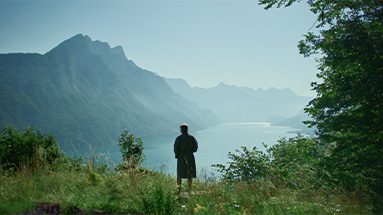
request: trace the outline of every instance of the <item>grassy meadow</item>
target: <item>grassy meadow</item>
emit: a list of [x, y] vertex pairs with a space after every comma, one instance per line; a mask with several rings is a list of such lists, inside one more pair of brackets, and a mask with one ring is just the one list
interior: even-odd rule
[[283, 184], [276, 183], [272, 178], [266, 178], [251, 182], [229, 182], [213, 176], [208, 172], [200, 173], [200, 180], [194, 180], [192, 191], [187, 189], [186, 180], [181, 194], [177, 194], [176, 178], [162, 173], [140, 168], [123, 171], [106, 170], [104, 166], [96, 166], [90, 161], [84, 164], [68, 168], [64, 166], [53, 170], [43, 167], [32, 170], [27, 167], [16, 170], [1, 170], [0, 187], [1, 192], [0, 210], [1, 214], [42, 214], [37, 207], [38, 203], [45, 203], [60, 204], [60, 213], [69, 214], [161, 214], [369, 214], [371, 209], [356, 192], [350, 192], [340, 189], [317, 189], [308, 185], [299, 189], [292, 189]]
[[[371, 214], [372, 207], [367, 197], [358, 189], [344, 189], [339, 185], [330, 185], [318, 176], [315, 164], [321, 153], [315, 141], [299, 137], [281, 141], [275, 146], [268, 148], [268, 155], [255, 149], [251, 150], [244, 148], [228, 155], [232, 161], [229, 166], [219, 165], [211, 168], [222, 173], [217, 174], [209, 170], [204, 170], [198, 173], [198, 178], [193, 181], [193, 187], [189, 191], [184, 179], [181, 193], [177, 193], [176, 177], [142, 167], [139, 162], [124, 162], [112, 168], [108, 162], [108, 158], [101, 154], [91, 155], [85, 159], [74, 159], [58, 151], [58, 145], [52, 136], [37, 132], [32, 129], [22, 132], [9, 128], [1, 134], [0, 202], [0, 214], [194, 214]], [[141, 144], [141, 140], [128, 133], [120, 138], [120, 146], [129, 149], [136, 143]], [[24, 148], [32, 148], [32, 151], [23, 151]], [[129, 150], [123, 150], [128, 157]], [[137, 157], [141, 159], [141, 153]], [[21, 162], [10, 162], [16, 160]]]

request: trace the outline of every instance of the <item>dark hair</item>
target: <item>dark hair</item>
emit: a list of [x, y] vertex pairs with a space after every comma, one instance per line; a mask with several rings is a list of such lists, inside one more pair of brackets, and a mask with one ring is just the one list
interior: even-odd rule
[[188, 131], [188, 125], [183, 123], [183, 124], [180, 125], [181, 132], [183, 133], [187, 133]]

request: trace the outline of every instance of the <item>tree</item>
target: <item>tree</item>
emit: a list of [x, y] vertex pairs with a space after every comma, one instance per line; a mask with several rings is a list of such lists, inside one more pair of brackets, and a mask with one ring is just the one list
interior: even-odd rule
[[[383, 0], [308, 0], [311, 11], [317, 15], [317, 23], [316, 27], [320, 30], [318, 34], [310, 32], [305, 35], [305, 39], [300, 41], [298, 46], [301, 54], [307, 57], [313, 54], [320, 54], [317, 77], [320, 79], [320, 83], [315, 82], [311, 84], [318, 96], [310, 102], [305, 110], [313, 119], [309, 124], [318, 128], [317, 132], [319, 139], [322, 143], [334, 145], [331, 154], [325, 163], [326, 167], [332, 170], [333, 181], [350, 187], [358, 186], [369, 192], [374, 197], [377, 212], [381, 212], [377, 205], [382, 202], [383, 186], [383, 161], [381, 157], [383, 152], [383, 17]], [[259, 0], [260, 4], [265, 5], [265, 10], [274, 7], [289, 6], [295, 2], [301, 2], [301, 0]]]
[[120, 150], [122, 154], [123, 160], [126, 164], [125, 167], [129, 167], [127, 168], [134, 167], [133, 168], [143, 161], [143, 144], [141, 140], [141, 138], [137, 138], [131, 133], [126, 129], [125, 128], [119, 138], [119, 142], [118, 144], [120, 148]]

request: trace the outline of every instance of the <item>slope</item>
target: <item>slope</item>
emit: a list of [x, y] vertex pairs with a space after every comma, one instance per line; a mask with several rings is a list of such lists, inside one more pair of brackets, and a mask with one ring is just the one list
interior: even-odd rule
[[[0, 54], [0, 126], [3, 127], [8, 124], [13, 125], [21, 129], [33, 125], [44, 132], [53, 132], [56, 136], [63, 149], [105, 145], [117, 142], [120, 132], [126, 128], [139, 137], [161, 135], [173, 133], [180, 122], [189, 122], [189, 118], [181, 112], [176, 112], [177, 109], [182, 110], [184, 104], [192, 106], [195, 114], [206, 113], [214, 119], [214, 115], [186, 101], [179, 95], [173, 92], [163, 79], [148, 71], [142, 70], [126, 58], [121, 48], [117, 47], [112, 49], [105, 43], [91, 41], [89, 37], [81, 35], [77, 35], [60, 44], [46, 54]], [[160, 112], [170, 106], [174, 105], [167, 115]], [[174, 102], [170, 104], [165, 98], [172, 98]], [[155, 105], [155, 99], [165, 101]], [[105, 49], [97, 49], [98, 45], [103, 45]], [[204, 126], [196, 122], [200, 128]]]

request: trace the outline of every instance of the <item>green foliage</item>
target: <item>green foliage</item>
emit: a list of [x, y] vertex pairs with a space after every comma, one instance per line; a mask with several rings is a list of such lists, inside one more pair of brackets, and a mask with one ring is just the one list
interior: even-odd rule
[[317, 126], [320, 140], [330, 144], [334, 142], [334, 149], [327, 163], [328, 167], [334, 170], [334, 176], [337, 182], [352, 186], [357, 185], [364, 188], [367, 192], [383, 193], [383, 161], [379, 158], [383, 152], [382, 144], [383, 136], [383, 78], [382, 74], [383, 68], [383, 59], [380, 52], [383, 51], [383, 25], [382, 21], [383, 9], [370, 15], [358, 16], [349, 20], [341, 20], [329, 30], [322, 33], [323, 39], [310, 40], [306, 43], [316, 43], [315, 47], [326, 54], [321, 61], [319, 77], [324, 81], [320, 84], [314, 82], [313, 87], [318, 93], [318, 97], [311, 101], [306, 109], [313, 117], [311, 124]]
[[327, 173], [323, 167], [322, 162], [326, 156], [327, 148], [314, 139], [309, 139], [300, 135], [288, 139], [284, 138], [280, 139], [277, 144], [274, 145], [268, 149], [272, 160], [270, 168], [271, 168], [270, 174], [277, 178], [281, 182], [293, 188], [298, 189], [309, 186], [310, 187], [320, 187], [325, 184], [323, 178]]
[[23, 165], [29, 166], [33, 168], [38, 166], [49, 165], [53, 164], [56, 161], [63, 157], [63, 155], [55, 138], [52, 134], [42, 134], [39, 130], [35, 131], [33, 126], [29, 127], [23, 132], [20, 131], [11, 126], [6, 126], [2, 131], [0, 135], [0, 162], [3, 168], [15, 167], [19, 169]]
[[[228, 192], [232, 192], [236, 195], [239, 189], [240, 196], [235, 196], [236, 204], [240, 206], [246, 205], [246, 213], [279, 214], [295, 214], [348, 213], [358, 208], [358, 210], [365, 210], [368, 206], [364, 204], [363, 194], [355, 187], [352, 193], [346, 194], [347, 192], [341, 184], [334, 186], [328, 183], [333, 175], [331, 172], [327, 171], [326, 162], [333, 149], [327, 145], [322, 145], [318, 140], [306, 138], [301, 135], [297, 135], [296, 137], [279, 139], [278, 143], [269, 148], [265, 144], [266, 154], [254, 147], [250, 152], [246, 147], [242, 147], [243, 152], [235, 151], [240, 154], [229, 153], [230, 160], [228, 169], [223, 164], [212, 165], [218, 168], [223, 175], [224, 182], [227, 183]], [[349, 203], [349, 207], [340, 209], [338, 199], [333, 195], [345, 195], [344, 198], [353, 198], [357, 202]], [[321, 205], [318, 198], [323, 198], [323, 194], [329, 198], [325, 205]]]
[[[383, 206], [383, 160], [380, 156], [383, 152], [383, 59], [382, 55], [383, 49], [383, 0], [363, 0], [359, 1], [345, 0], [334, 1], [322, 0], [313, 0], [308, 2], [312, 12], [317, 15], [317, 28], [321, 30], [319, 34], [309, 32], [299, 44], [300, 53], [307, 57], [313, 54], [320, 54], [318, 78], [320, 82], [312, 83], [313, 88], [317, 93], [317, 97], [310, 102], [306, 110], [313, 118], [309, 125], [317, 127], [319, 139], [330, 146], [332, 150], [325, 162], [326, 169], [331, 171], [331, 181], [337, 184], [343, 184], [350, 189], [356, 186], [361, 187], [365, 192], [370, 194], [378, 203]], [[260, 4], [265, 4], [267, 9], [273, 6], [289, 6], [297, 0], [259, 0]], [[382, 213], [383, 209], [381, 206], [375, 213]]]
[[229, 152], [228, 156], [232, 161], [228, 163], [230, 164], [228, 168], [221, 164], [217, 164], [212, 166], [219, 168], [219, 170], [223, 175], [225, 179], [230, 181], [234, 180], [249, 181], [258, 179], [263, 178], [267, 175], [270, 161], [270, 157], [268, 155], [254, 147], [252, 151], [250, 151], [245, 147], [241, 147], [243, 152], [236, 150], [237, 153], [241, 153], [239, 155]]
[[242, 147], [243, 151], [235, 150], [239, 155], [230, 152], [228, 157], [232, 160], [228, 168], [221, 164], [212, 165], [218, 168], [223, 175], [224, 179], [228, 181], [243, 181], [247, 182], [263, 180], [272, 178], [275, 182], [291, 188], [298, 189], [309, 186], [312, 187], [321, 187], [325, 183], [324, 179], [329, 174], [323, 167], [323, 161], [326, 156], [327, 148], [321, 145], [314, 139], [307, 139], [300, 135], [289, 139], [283, 138], [276, 144], [269, 148], [265, 145], [267, 153], [262, 152], [255, 147], [250, 152], [246, 147]]
[[120, 136], [118, 146], [119, 144], [121, 155], [122, 153], [123, 162], [124, 162], [122, 167], [128, 168], [135, 167], [143, 161], [143, 144], [141, 140], [141, 138], [137, 138], [131, 133], [126, 129], [125, 129]]
[[[141, 201], [142, 210], [143, 210], [145, 214], [172, 214], [176, 209], [176, 200], [177, 196], [176, 194], [177, 190], [173, 180], [169, 180], [170, 178], [163, 177], [164, 175], [159, 174], [154, 178], [148, 179], [150, 190], [145, 189], [141, 191], [142, 200]], [[159, 181], [158, 178], [162, 178]]]

